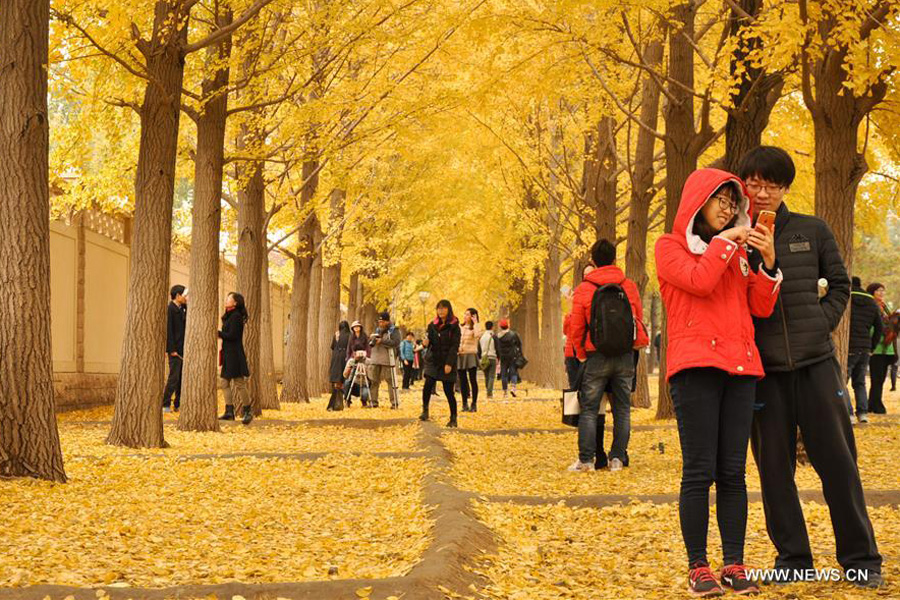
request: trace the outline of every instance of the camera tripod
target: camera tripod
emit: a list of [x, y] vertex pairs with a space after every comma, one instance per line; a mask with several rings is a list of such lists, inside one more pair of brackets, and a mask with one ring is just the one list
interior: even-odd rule
[[[360, 402], [365, 406], [369, 403], [371, 396], [371, 391], [367, 371], [367, 366], [364, 360], [357, 362], [347, 381], [349, 381], [344, 399], [346, 404], [349, 406], [354, 385], [359, 385], [360, 393]], [[365, 389], [365, 395], [363, 392]]]

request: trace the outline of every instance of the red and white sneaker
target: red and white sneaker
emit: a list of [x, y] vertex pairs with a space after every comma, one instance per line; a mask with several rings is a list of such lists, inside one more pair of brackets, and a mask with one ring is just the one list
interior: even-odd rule
[[689, 571], [689, 591], [696, 597], [705, 598], [722, 596], [725, 592], [708, 565], [704, 564], [700, 564]]
[[721, 583], [739, 595], [754, 595], [760, 593], [759, 585], [754, 581], [748, 578], [745, 565], [741, 564], [726, 565], [721, 571], [720, 574]]

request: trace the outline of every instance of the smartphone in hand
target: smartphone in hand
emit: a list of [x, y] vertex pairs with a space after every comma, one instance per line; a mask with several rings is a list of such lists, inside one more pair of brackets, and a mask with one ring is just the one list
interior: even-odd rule
[[762, 210], [759, 214], [757, 219], [756, 226], [762, 225], [766, 226], [774, 235], [774, 230], [776, 214], [775, 212], [766, 210]]

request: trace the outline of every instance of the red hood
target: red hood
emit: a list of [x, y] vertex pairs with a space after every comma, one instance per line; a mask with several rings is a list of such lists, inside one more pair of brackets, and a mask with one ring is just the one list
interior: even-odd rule
[[673, 234], [686, 238], [690, 250], [696, 254], [701, 254], [706, 250], [706, 245], [697, 235], [692, 232], [694, 221], [699, 211], [718, 188], [725, 183], [731, 181], [736, 183], [740, 187], [743, 198], [740, 206], [736, 225], [751, 226], [751, 217], [752, 211], [751, 202], [742, 180], [735, 175], [719, 169], [705, 168], [693, 172], [688, 178], [684, 186], [673, 229]]
[[585, 278], [585, 280], [598, 286], [611, 283], [621, 284], [625, 276], [621, 269], [615, 265], [608, 265], [593, 269]]

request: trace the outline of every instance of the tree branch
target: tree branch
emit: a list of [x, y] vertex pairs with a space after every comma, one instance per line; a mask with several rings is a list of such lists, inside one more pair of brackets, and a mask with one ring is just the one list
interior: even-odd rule
[[258, 0], [239, 17], [230, 24], [220, 28], [206, 37], [194, 43], [186, 44], [183, 48], [183, 54], [189, 54], [214, 44], [231, 34], [257, 15], [262, 9], [274, 0]]

